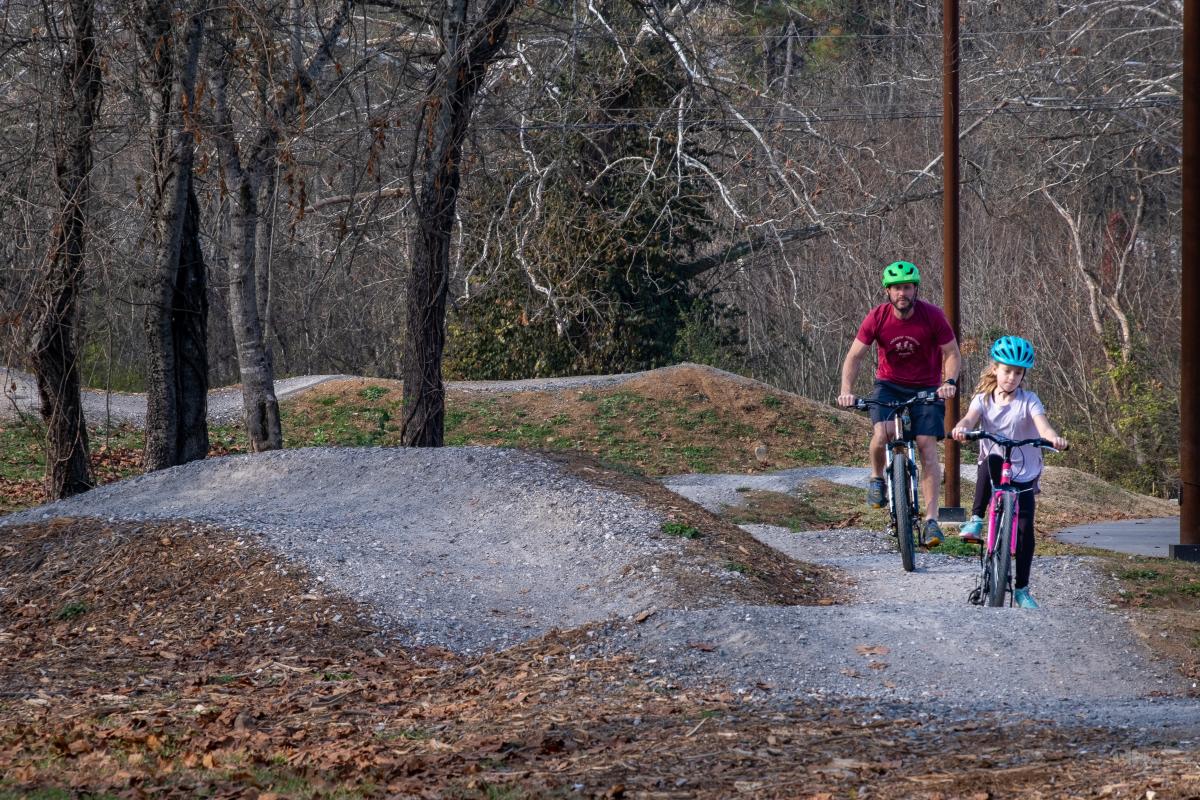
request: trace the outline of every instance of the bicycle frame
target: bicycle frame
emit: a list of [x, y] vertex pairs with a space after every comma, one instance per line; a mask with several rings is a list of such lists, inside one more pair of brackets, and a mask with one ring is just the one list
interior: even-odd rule
[[[1004, 493], [1018, 494], [1018, 490], [1013, 486], [1011, 481], [1012, 469], [1010, 455], [1006, 450], [1002, 467], [1000, 484], [994, 488], [993, 495], [988, 507], [988, 536], [986, 540], [986, 549], [982, 552], [991, 553], [995, 548], [1000, 520], [1000, 512]], [[1014, 513], [1011, 525], [1012, 529], [1009, 533], [1010, 552], [1015, 557], [1017, 549], [1017, 515]]]

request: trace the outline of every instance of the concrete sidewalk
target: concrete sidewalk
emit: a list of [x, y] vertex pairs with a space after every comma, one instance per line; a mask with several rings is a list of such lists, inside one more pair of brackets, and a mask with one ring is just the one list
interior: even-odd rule
[[1179, 543], [1179, 517], [1158, 518], [1091, 523], [1071, 527], [1059, 531], [1054, 535], [1059, 541], [1137, 555], [1170, 557], [1169, 546]]

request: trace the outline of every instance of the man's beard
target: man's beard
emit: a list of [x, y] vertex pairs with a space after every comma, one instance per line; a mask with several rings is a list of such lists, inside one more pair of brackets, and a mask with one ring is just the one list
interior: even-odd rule
[[898, 311], [906, 310], [900, 307], [900, 303], [907, 303], [907, 308], [911, 309], [913, 305], [913, 301], [906, 297], [902, 297], [891, 301], [894, 309]]

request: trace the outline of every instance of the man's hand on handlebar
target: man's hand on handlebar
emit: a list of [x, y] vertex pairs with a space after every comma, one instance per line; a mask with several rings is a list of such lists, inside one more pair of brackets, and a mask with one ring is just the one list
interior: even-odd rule
[[853, 393], [843, 393], [838, 396], [837, 401], [838, 405], [842, 407], [851, 407], [856, 404], [857, 398]]
[[943, 400], [947, 400], [952, 398], [956, 395], [957, 391], [956, 385], [947, 383], [944, 383], [937, 388], [937, 396]]

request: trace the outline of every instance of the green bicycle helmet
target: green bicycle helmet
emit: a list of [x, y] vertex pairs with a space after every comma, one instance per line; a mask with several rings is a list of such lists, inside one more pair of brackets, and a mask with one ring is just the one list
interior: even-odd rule
[[996, 340], [990, 351], [990, 356], [994, 361], [1011, 366], [1028, 369], [1034, 366], [1035, 360], [1034, 348], [1031, 343], [1021, 337], [1006, 335]]
[[886, 288], [893, 285], [907, 283], [920, 285], [920, 274], [918, 268], [910, 262], [904, 261], [896, 261], [884, 268], [882, 275], [882, 286]]

